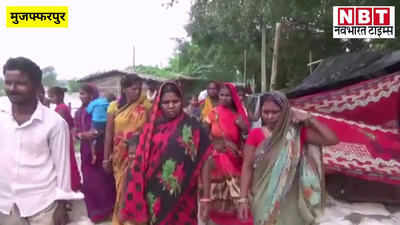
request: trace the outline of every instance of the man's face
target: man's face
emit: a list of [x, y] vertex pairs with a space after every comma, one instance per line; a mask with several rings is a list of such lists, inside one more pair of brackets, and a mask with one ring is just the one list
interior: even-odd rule
[[218, 88], [216, 84], [212, 82], [212, 83], [209, 84], [207, 88], [208, 97], [209, 95], [212, 99], [213, 98], [218, 96]]
[[36, 100], [37, 96], [36, 89], [31, 81], [28, 77], [28, 75], [18, 70], [6, 70], [4, 76], [5, 80], [4, 81], [4, 85], [5, 91], [8, 97], [12, 104], [21, 105], [31, 102]]

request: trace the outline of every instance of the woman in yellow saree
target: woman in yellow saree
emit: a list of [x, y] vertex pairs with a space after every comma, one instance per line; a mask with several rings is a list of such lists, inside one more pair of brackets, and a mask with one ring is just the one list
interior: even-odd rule
[[205, 102], [200, 102], [201, 113], [200, 118], [202, 122], [204, 122], [209, 123], [208, 118], [209, 113], [211, 112], [213, 108], [215, 108], [218, 104], [218, 99], [219, 85], [216, 81], [212, 81], [208, 84], [207, 91], [207, 95], [208, 95], [204, 101]]
[[108, 121], [106, 134], [105, 153], [103, 164], [106, 170], [112, 170], [115, 178], [117, 196], [112, 220], [112, 225], [121, 225], [120, 218], [119, 218], [123, 194], [126, 187], [126, 181], [125, 181], [129, 158], [134, 155], [128, 153], [128, 141], [136, 135], [138, 135], [148, 118], [148, 113], [151, 107], [151, 103], [146, 99], [146, 95], [142, 91], [142, 79], [136, 75], [131, 74], [124, 77], [121, 81], [122, 95], [120, 100], [111, 104], [108, 110]]
[[[322, 160], [320, 146], [337, 144], [338, 140], [336, 136], [331, 130], [309, 114], [302, 111], [291, 109], [287, 98], [281, 92], [272, 92], [264, 95], [261, 100], [261, 116], [264, 127], [252, 129], [245, 144], [244, 157], [241, 179], [241, 187], [239, 211], [239, 217], [244, 220], [249, 216], [248, 207], [250, 203], [255, 225], [310, 225], [316, 222], [316, 218], [322, 213], [324, 198], [324, 190]], [[247, 198], [252, 195], [252, 200]]]

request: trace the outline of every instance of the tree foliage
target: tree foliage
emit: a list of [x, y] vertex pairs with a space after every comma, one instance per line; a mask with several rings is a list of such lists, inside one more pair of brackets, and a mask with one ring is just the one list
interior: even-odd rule
[[56, 86], [65, 87], [67, 88], [69, 92], [78, 92], [80, 87], [80, 85], [76, 79], [72, 79], [66, 80], [62, 79], [58, 79], [58, 75], [54, 67], [53, 66], [49, 66], [42, 69], [42, 82], [43, 86], [48, 87], [52, 87]]
[[56, 72], [54, 67], [53, 66], [49, 66], [42, 69], [42, 82], [44, 86], [49, 87], [57, 86], [59, 84], [57, 80], [57, 78], [58, 74]]
[[79, 92], [80, 87], [80, 83], [75, 79], [72, 79], [67, 81], [68, 91], [71, 92]]
[[[255, 80], [259, 85], [261, 66], [261, 27], [265, 26], [267, 33], [267, 61], [266, 70], [268, 74], [271, 69], [275, 24], [280, 21], [282, 25], [278, 64], [278, 78], [277, 82], [278, 88], [292, 87], [301, 81], [310, 72], [308, 65], [310, 53], [313, 61], [335, 55], [369, 48], [376, 49], [393, 49], [400, 48], [400, 43], [396, 40], [373, 40], [368, 42], [360, 39], [341, 40], [332, 38], [332, 7], [338, 5], [390, 5], [400, 9], [400, 1], [395, 0], [266, 0], [194, 0], [191, 9], [191, 19], [186, 28], [191, 40], [187, 41], [179, 40], [176, 54], [170, 61], [171, 70], [195, 76], [205, 76], [210, 79], [238, 81], [243, 78], [244, 66], [243, 53], [247, 51], [247, 77]], [[397, 13], [395, 21], [399, 24], [400, 15]], [[171, 0], [172, 8], [175, 1]]]
[[[175, 78], [177, 75], [178, 74], [169, 68], [161, 68], [157, 66], [151, 66], [139, 65], [135, 67], [135, 72], [150, 75], [157, 76], [162, 78], [171, 79]], [[133, 70], [131, 66], [129, 67], [128, 67], [125, 69], [129, 71], [133, 71]]]

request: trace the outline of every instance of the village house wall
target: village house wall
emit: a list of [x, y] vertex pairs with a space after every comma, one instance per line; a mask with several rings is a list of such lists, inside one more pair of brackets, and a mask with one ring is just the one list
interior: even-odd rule
[[97, 79], [90, 82], [94, 84], [95, 84], [98, 88], [101, 95], [103, 95], [106, 93], [112, 93], [116, 96], [119, 96], [120, 94], [120, 84], [121, 76], [112, 76], [110, 77], [103, 78], [101, 79]]

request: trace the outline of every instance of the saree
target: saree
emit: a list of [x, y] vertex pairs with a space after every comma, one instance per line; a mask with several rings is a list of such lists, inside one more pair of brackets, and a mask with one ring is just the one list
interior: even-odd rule
[[201, 121], [208, 122], [207, 119], [208, 121], [208, 116], [209, 114], [215, 106], [214, 106], [212, 101], [210, 97], [207, 97], [204, 101], [203, 105], [201, 107], [201, 113], [200, 117]]
[[71, 117], [70, 109], [66, 104], [62, 103], [63, 104], [58, 104], [55, 109], [56, 112], [59, 113], [68, 124], [69, 125], [70, 137], [70, 157], [71, 177], [71, 189], [74, 191], [79, 191], [81, 187], [81, 177], [78, 168], [75, 155], [75, 151], [73, 138], [72, 131], [74, 125], [72, 115]]
[[122, 202], [122, 198], [126, 183], [126, 174], [128, 167], [128, 145], [127, 141], [139, 132], [140, 132], [147, 119], [147, 114], [152, 104], [147, 100], [145, 95], [142, 93], [138, 100], [119, 109], [115, 112], [114, 123], [114, 128], [113, 149], [111, 157], [116, 188], [116, 200], [113, 213], [112, 224], [117, 225], [121, 224], [119, 216]]
[[282, 97], [282, 116], [277, 126], [272, 132], [272, 136], [263, 141], [256, 150], [252, 187], [253, 198], [251, 202], [252, 211], [255, 225], [308, 225], [316, 223], [317, 217], [322, 214], [324, 199], [324, 183], [321, 148], [314, 146], [305, 144], [306, 129], [299, 125], [292, 124], [291, 119], [291, 111], [286, 97]]
[[[102, 166], [102, 161], [104, 157], [104, 139], [100, 139], [96, 144], [96, 154], [97, 159], [94, 165], [91, 164], [92, 157], [91, 150], [91, 140], [80, 140], [81, 168], [83, 180], [81, 190], [84, 194], [86, 207], [87, 207], [88, 216], [92, 222], [100, 222], [106, 220], [112, 215], [115, 199], [115, 185], [113, 176], [105, 171]], [[75, 113], [75, 126], [76, 132], [88, 132], [91, 128], [91, 116], [86, 111], [86, 107], [82, 107]]]
[[[197, 225], [197, 187], [201, 169], [211, 152], [209, 138], [201, 123], [182, 112], [177, 118], [169, 121], [164, 118], [158, 108], [160, 96], [158, 96], [153, 109], [151, 120], [145, 127], [143, 132], [140, 136], [133, 164], [128, 173], [128, 184], [125, 199], [124, 207], [121, 211], [121, 216], [125, 222], [137, 224], [166, 225]], [[162, 93], [163, 84], [158, 93]]]
[[249, 128], [249, 123], [243, 106], [239, 99], [236, 89], [232, 84], [224, 83], [230, 90], [232, 98], [236, 111], [224, 106], [220, 105], [213, 109], [208, 116], [211, 127], [211, 136], [213, 144], [213, 150], [212, 157], [215, 166], [211, 172], [210, 193], [210, 197], [212, 201], [210, 204], [210, 211], [209, 216], [212, 223], [224, 225], [225, 224], [252, 224], [252, 221], [240, 221], [237, 217], [236, 211], [238, 207], [238, 201], [240, 193], [240, 177], [243, 160], [242, 146], [243, 146], [240, 130], [235, 121], [241, 116]]

